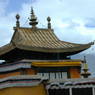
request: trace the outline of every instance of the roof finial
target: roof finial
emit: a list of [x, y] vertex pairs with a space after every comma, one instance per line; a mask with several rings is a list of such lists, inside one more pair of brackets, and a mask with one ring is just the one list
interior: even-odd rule
[[20, 15], [18, 13], [16, 16], [16, 21], [17, 19], [16, 23], [16, 27], [20, 27], [20, 21], [19, 23]]
[[51, 18], [49, 17], [47, 17], [48, 25], [48, 29], [51, 29], [51, 22], [50, 24]]
[[38, 25], [37, 18], [36, 16], [35, 16], [33, 8], [31, 6], [31, 15], [29, 24], [32, 25], [32, 28], [36, 28], [37, 23]]
[[88, 64], [86, 62], [86, 56], [84, 56], [84, 60], [83, 67], [83, 72], [81, 74], [84, 78], [88, 78], [91, 74], [92, 73], [88, 72]]

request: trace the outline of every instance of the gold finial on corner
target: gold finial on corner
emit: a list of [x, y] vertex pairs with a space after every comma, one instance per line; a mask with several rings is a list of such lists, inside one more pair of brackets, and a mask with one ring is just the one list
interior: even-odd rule
[[95, 43], [95, 39], [92, 43], [91, 41], [91, 45], [94, 45]]
[[36, 28], [37, 23], [38, 25], [37, 18], [36, 16], [35, 16], [33, 8], [31, 6], [31, 16], [29, 20], [30, 20], [29, 24], [32, 25], [32, 28]]
[[16, 16], [16, 21], [17, 19], [16, 23], [16, 27], [20, 27], [20, 21], [19, 23], [20, 15], [18, 13]]
[[51, 22], [50, 24], [51, 18], [49, 17], [47, 17], [48, 25], [48, 29], [51, 29]]

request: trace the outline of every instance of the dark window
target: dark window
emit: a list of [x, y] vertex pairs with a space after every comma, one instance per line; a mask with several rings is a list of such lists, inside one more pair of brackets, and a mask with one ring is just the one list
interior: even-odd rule
[[69, 93], [69, 89], [49, 89], [48, 91], [49, 95], [71, 95]]
[[72, 91], [73, 95], [92, 95], [92, 88], [73, 88]]

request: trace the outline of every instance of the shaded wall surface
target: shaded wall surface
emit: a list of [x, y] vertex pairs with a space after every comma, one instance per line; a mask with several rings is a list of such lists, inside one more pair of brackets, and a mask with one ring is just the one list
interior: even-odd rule
[[46, 95], [46, 92], [44, 86], [41, 84], [37, 86], [35, 86], [31, 87], [33, 86], [29, 87], [15, 87], [2, 89], [0, 91], [0, 95]]

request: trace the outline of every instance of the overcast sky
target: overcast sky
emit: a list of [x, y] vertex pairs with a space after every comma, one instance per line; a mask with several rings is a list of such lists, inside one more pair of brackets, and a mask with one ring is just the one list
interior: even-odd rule
[[[29, 23], [28, 19], [30, 16], [31, 5], [33, 7], [36, 15], [38, 19], [39, 25], [38, 23], [38, 27], [41, 27], [46, 28], [47, 26], [47, 20], [46, 20], [49, 15], [51, 18], [52, 28], [54, 29], [55, 33], [60, 39], [61, 40], [77, 43], [87, 43], [91, 42], [95, 40], [95, 0], [0, 0], [0, 46], [2, 46], [6, 44], [10, 41], [13, 34], [14, 33], [13, 28], [15, 25], [16, 19], [15, 21], [15, 16], [18, 12], [20, 14], [21, 18], [20, 17], [20, 22], [22, 27], [29, 27], [28, 23]], [[94, 54], [95, 50], [94, 46], [93, 45], [90, 49], [85, 52], [87, 54]]]

